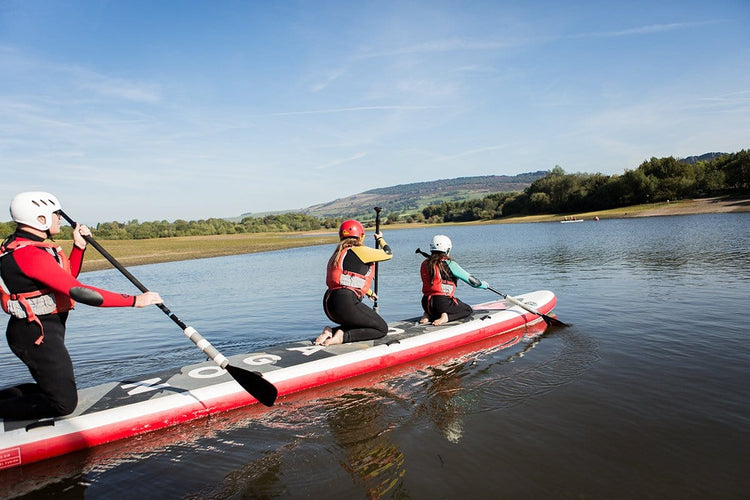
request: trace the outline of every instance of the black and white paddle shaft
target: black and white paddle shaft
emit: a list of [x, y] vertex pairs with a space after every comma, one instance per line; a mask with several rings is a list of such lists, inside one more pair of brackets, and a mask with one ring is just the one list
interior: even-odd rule
[[530, 312], [541, 317], [545, 321], [547, 325], [564, 326], [570, 326], [554, 317], [544, 314], [537, 310], [533, 307], [526, 304], [510, 296], [492, 288], [488, 286], [488, 290], [489, 290], [505, 298], [509, 302]]
[[[224, 356], [192, 327], [187, 325], [171, 311], [164, 303], [156, 305], [182, 329], [184, 334], [205, 354], [220, 367], [226, 370], [243, 388], [265, 406], [272, 406], [278, 394], [277, 388], [259, 373], [230, 365], [228, 359]], [[91, 236], [85, 236], [86, 241], [90, 244], [143, 293], [150, 291]], [[60, 214], [71, 226], [75, 227], [77, 223], [61, 210]]]
[[[373, 302], [373, 310], [377, 312], [378, 310], [378, 262], [375, 262], [374, 273], [374, 292], [375, 294]], [[380, 232], [380, 221], [381, 223], [380, 214], [382, 208], [375, 206], [374, 209], [376, 213], [375, 228], [375, 232], [376, 234]], [[380, 248], [378, 240], [376, 240], [375, 248]]]

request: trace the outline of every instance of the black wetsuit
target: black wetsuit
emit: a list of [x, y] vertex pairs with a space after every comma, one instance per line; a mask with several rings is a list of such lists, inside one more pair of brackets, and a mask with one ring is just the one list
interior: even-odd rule
[[421, 302], [423, 310], [427, 314], [430, 321], [434, 321], [444, 313], [448, 315], [448, 321], [451, 321], [469, 316], [473, 312], [473, 308], [469, 305], [463, 302], [457, 298], [443, 295], [435, 295], [431, 296], [423, 296]]
[[[334, 288], [326, 291], [323, 301], [324, 311], [329, 319], [339, 324], [344, 333], [343, 343], [350, 342], [375, 339], [385, 336], [388, 331], [388, 324], [352, 290], [348, 288]], [[342, 266], [344, 270], [353, 272], [362, 275], [366, 275], [372, 264], [365, 263], [352, 251], [347, 251], [343, 259]]]
[[[76, 408], [78, 395], [71, 358], [65, 346], [66, 323], [69, 311], [37, 315], [40, 324], [24, 318], [10, 317], [6, 331], [6, 338], [13, 353], [25, 363], [36, 383], [27, 383], [0, 390], [0, 418], [13, 419], [33, 419], [71, 414]], [[76, 278], [80, 271], [84, 251], [74, 246], [70, 259], [70, 271], [63, 269], [53, 255], [44, 249], [27, 245], [0, 258], [0, 273], [5, 284], [12, 293], [32, 292], [36, 290], [52, 289], [66, 295], [77, 295], [76, 300], [87, 300], [80, 294], [83, 290], [95, 299], [89, 305], [109, 307], [125, 306], [132, 307], [136, 301], [134, 296], [110, 292], [81, 284]], [[14, 239], [41, 242], [44, 238], [19, 230], [4, 243], [7, 244]]]

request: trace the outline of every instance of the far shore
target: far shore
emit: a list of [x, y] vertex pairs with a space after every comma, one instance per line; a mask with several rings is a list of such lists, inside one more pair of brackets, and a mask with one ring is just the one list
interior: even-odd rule
[[[329, 230], [318, 231], [266, 233], [181, 237], [138, 240], [101, 240], [100, 244], [124, 266], [130, 266], [271, 251], [306, 246], [333, 244], [337, 241], [336, 233]], [[388, 224], [381, 227], [383, 231], [424, 227], [440, 227], [456, 225], [495, 224], [546, 222], [559, 222], [565, 218], [574, 216], [585, 221], [619, 218], [687, 215], [709, 213], [750, 212], [750, 196], [740, 197], [720, 197], [682, 200], [647, 204], [592, 212], [520, 216], [507, 217], [502, 219], [477, 221], [464, 223], [444, 223], [438, 224], [408, 223]], [[92, 247], [86, 253], [83, 271], [92, 271], [110, 268], [111, 264]], [[71, 241], [59, 241], [67, 251], [70, 247]]]

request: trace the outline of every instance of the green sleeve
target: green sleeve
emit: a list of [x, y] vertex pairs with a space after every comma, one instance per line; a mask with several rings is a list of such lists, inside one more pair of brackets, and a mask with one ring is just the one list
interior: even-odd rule
[[452, 260], [448, 260], [448, 266], [452, 274], [457, 278], [475, 288], [485, 289], [489, 286], [487, 283], [480, 280], [471, 275], [460, 266], [459, 264]]

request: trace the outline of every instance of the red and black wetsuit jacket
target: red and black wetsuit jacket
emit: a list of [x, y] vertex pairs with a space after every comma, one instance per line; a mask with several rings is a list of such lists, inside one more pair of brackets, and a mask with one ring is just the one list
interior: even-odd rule
[[423, 262], [420, 268], [420, 273], [422, 281], [422, 291], [423, 295], [431, 297], [437, 295], [453, 297], [457, 286], [457, 281], [445, 264], [447, 257], [444, 257], [438, 262], [433, 263], [428, 259]]
[[[83, 284], [77, 280], [83, 260], [84, 251], [74, 246], [69, 260], [60, 247], [33, 234], [18, 230], [0, 245], [0, 269], [2, 305], [4, 311], [14, 317], [25, 318], [30, 322], [36, 322], [41, 326], [38, 316], [60, 313], [72, 309], [76, 301], [89, 305], [101, 307], [126, 307], [135, 305], [135, 296], [116, 293]], [[43, 333], [36, 343], [42, 342]]]

